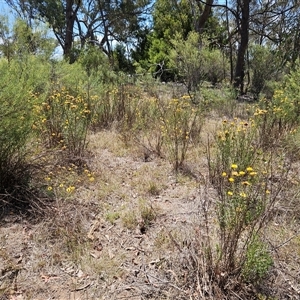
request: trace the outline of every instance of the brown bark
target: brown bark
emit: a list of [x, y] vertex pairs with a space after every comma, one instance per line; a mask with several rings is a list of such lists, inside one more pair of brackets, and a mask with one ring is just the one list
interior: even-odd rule
[[67, 0], [66, 3], [66, 29], [64, 45], [63, 49], [65, 58], [69, 59], [70, 63], [74, 62], [72, 57], [71, 56], [71, 51], [73, 44], [73, 35], [74, 25], [76, 18], [77, 13], [80, 5], [80, 1], [74, 10], [73, 11], [74, 0]]
[[197, 23], [197, 26], [196, 31], [200, 33], [202, 33], [204, 29], [205, 24], [210, 16], [211, 10], [214, 0], [206, 0], [206, 3], [203, 11]]
[[244, 88], [245, 66], [245, 55], [248, 47], [249, 37], [249, 24], [250, 4], [251, 0], [245, 0], [243, 1], [239, 0], [238, 3], [241, 12], [241, 16], [240, 25], [240, 43], [239, 45], [237, 59], [235, 72], [234, 85], [235, 88], [240, 89], [240, 93], [243, 94], [244, 92]]

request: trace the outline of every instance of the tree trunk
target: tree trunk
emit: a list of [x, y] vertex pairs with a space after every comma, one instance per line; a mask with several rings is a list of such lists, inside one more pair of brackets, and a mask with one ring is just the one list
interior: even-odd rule
[[[231, 85], [233, 83], [234, 75], [233, 55], [232, 37], [232, 35], [230, 31], [229, 18], [229, 14], [228, 9], [226, 9], [226, 26], [228, 37], [229, 52], [230, 70], [230, 81]], [[225, 5], [227, 7], [228, 7], [228, 0], [226, 0]]]
[[76, 18], [76, 16], [80, 5], [79, 1], [76, 7], [73, 11], [74, 0], [67, 0], [66, 3], [66, 27], [65, 40], [63, 50], [64, 57], [69, 60], [70, 64], [74, 62], [74, 57], [72, 57], [71, 52], [73, 44], [73, 39], [74, 41], [73, 34], [74, 25]]
[[240, 90], [240, 93], [243, 94], [244, 92], [244, 88], [245, 66], [245, 54], [247, 50], [248, 46], [249, 38], [249, 18], [250, 4], [251, 0], [247, 0], [241, 1], [242, 0], [238, 1], [238, 5], [241, 11], [241, 19], [237, 21], [240, 22], [240, 43], [239, 45], [237, 59], [235, 72], [234, 85], [235, 88]]
[[203, 12], [199, 18], [196, 27], [197, 27], [196, 30], [197, 32], [202, 33], [204, 29], [205, 24], [210, 16], [211, 10], [214, 0], [206, 0], [206, 3]]

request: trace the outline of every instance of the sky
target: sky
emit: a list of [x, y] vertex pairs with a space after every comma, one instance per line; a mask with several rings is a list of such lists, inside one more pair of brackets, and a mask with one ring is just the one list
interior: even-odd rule
[[[12, 27], [16, 14], [6, 3], [5, 0], [0, 0], [0, 15], [8, 17], [9, 25], [11, 25]], [[227, 0], [215, 0], [215, 3], [218, 4], [224, 4], [226, 3], [225, 1]]]
[[11, 10], [4, 0], [0, 0], [0, 15], [4, 16], [8, 16], [9, 20], [9, 21], [13, 21], [13, 14]]

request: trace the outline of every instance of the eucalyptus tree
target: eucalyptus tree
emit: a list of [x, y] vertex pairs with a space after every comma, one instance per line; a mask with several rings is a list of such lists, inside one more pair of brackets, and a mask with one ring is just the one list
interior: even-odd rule
[[201, 1], [196, 1], [196, 3], [199, 9], [199, 11], [196, 16], [196, 21], [197, 19], [195, 26], [195, 31], [200, 33], [204, 31], [206, 23], [211, 15], [212, 11], [212, 7], [214, 3], [214, 0], [206, 0], [205, 4], [201, 3]]
[[211, 6], [213, 10], [217, 8], [224, 12], [225, 20], [227, 27], [227, 45], [229, 52], [231, 63], [231, 79], [236, 89], [242, 94], [246, 92], [245, 83], [245, 76], [247, 72], [248, 48], [250, 44], [267, 45], [271, 51], [276, 52], [282, 56], [281, 68], [288, 62], [294, 63], [299, 56], [300, 44], [300, 16], [299, 12], [300, 3], [296, 0], [291, 1], [283, 0], [228, 0], [210, 3], [208, 1], [198, 0], [203, 4]]
[[28, 25], [32, 25], [32, 20], [39, 20], [49, 25], [53, 32], [56, 38], [63, 50], [64, 57], [70, 58], [74, 40], [74, 25], [80, 8], [82, 4], [80, 0], [50, 0], [46, 1], [34, 0], [5, 0], [6, 2], [19, 16], [27, 21]]
[[149, 37], [149, 59], [152, 66], [154, 68], [156, 64], [162, 64], [168, 68], [169, 67], [170, 52], [173, 48], [172, 40], [181, 38], [183, 42], [186, 41], [191, 32], [197, 32], [203, 35], [209, 35], [212, 41], [215, 40], [215, 36], [219, 34], [219, 28], [220, 26], [217, 18], [213, 14], [211, 8], [214, 1], [212, 0], [207, 0], [204, 2], [197, 0], [156, 0], [154, 5], [153, 16], [153, 29]]
[[250, 27], [250, 33], [254, 42], [263, 45], [267, 44], [275, 51], [280, 52], [282, 57], [282, 67], [288, 62], [294, 63], [299, 56], [300, 46], [300, 3], [297, 1], [279, 1], [269, 0], [261, 1], [256, 0], [252, 11]]
[[28, 54], [32, 54], [37, 56], [42, 57], [46, 60], [50, 58], [53, 53], [57, 43], [54, 38], [49, 37], [47, 33], [47, 29], [40, 26], [33, 28], [29, 27], [24, 20], [20, 19], [16, 19], [13, 26], [9, 26], [8, 19], [4, 17], [0, 17], [0, 56], [4, 57], [9, 62], [13, 59], [18, 57], [19, 58], [26, 56]]
[[[246, 53], [248, 48], [249, 40], [250, 14], [251, 10], [251, 3], [254, 0], [226, 0], [224, 4], [213, 4], [213, 7], [217, 7], [221, 9], [225, 10], [226, 23], [227, 31], [227, 45], [229, 49], [231, 72], [231, 81], [236, 89], [242, 94], [244, 93], [245, 65], [246, 57]], [[236, 51], [236, 55], [234, 55], [235, 49]]]
[[111, 56], [112, 52], [112, 42], [115, 41], [122, 43], [127, 43], [131, 42], [135, 34], [142, 27], [149, 9], [151, 0], [59, 0], [50, 0], [46, 1], [34, 0], [5, 0], [14, 10], [30, 24], [32, 19], [37, 19], [48, 24], [62, 48], [64, 57], [73, 62], [75, 58], [72, 51], [75, 46], [82, 50], [87, 41], [97, 46], [108, 55]]
[[243, 94], [244, 90], [245, 65], [245, 55], [248, 48], [249, 38], [249, 32], [250, 10], [250, 4], [252, 0], [237, 0], [236, 15], [236, 19], [239, 36], [239, 43], [238, 47], [236, 65], [235, 69], [234, 82], [234, 87], [240, 89], [240, 93]]

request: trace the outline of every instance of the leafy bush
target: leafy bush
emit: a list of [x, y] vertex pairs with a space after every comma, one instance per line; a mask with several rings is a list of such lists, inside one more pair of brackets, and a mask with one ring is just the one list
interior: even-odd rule
[[33, 114], [32, 115], [33, 108], [36, 103], [35, 92], [41, 90], [43, 85], [45, 86], [50, 69], [47, 64], [42, 64], [39, 60], [29, 55], [26, 60], [22, 61], [13, 60], [9, 62], [4, 59], [0, 59], [0, 74], [1, 78], [0, 89], [0, 104], [1, 108], [0, 121], [0, 193], [2, 197], [6, 198], [6, 204], [13, 200], [14, 204], [19, 198], [26, 197], [25, 190], [29, 187], [32, 171], [29, 166], [29, 161], [27, 160], [28, 144], [32, 136]]
[[300, 90], [298, 83], [300, 79], [300, 72], [299, 63], [296, 63], [295, 69], [290, 72], [290, 74], [285, 77], [283, 83], [277, 84], [274, 94], [271, 100], [265, 99], [266, 98], [261, 99], [255, 108], [254, 115], [255, 123], [257, 124], [260, 134], [260, 143], [266, 147], [273, 146], [278, 143], [278, 139], [285, 138], [288, 134], [293, 133], [295, 129], [299, 126], [300, 104], [299, 96]]
[[[212, 264], [212, 269], [222, 270], [225, 274], [219, 284], [223, 289], [229, 277], [242, 275], [243, 280], [253, 283], [260, 283], [267, 273], [272, 262], [265, 245], [258, 239], [270, 220], [276, 203], [284, 189], [284, 183], [290, 170], [288, 161], [284, 161], [282, 157], [277, 153], [262, 151], [258, 142], [260, 133], [254, 120], [246, 121], [235, 119], [231, 121], [224, 120], [220, 131], [218, 132], [214, 146], [209, 145], [208, 150], [209, 169], [211, 181], [218, 192], [218, 201], [215, 208], [219, 227], [219, 235], [218, 256]], [[274, 176], [274, 171], [279, 179], [277, 184], [268, 180]]]
[[[78, 62], [82, 67], [84, 71], [88, 78], [87, 82], [93, 86], [101, 84], [101, 85], [106, 84], [112, 83], [112, 82], [117, 80], [116, 76], [112, 71], [107, 57], [97, 48], [90, 46], [81, 52]], [[70, 65], [69, 68], [73, 68]]]
[[51, 73], [52, 79], [51, 85], [46, 91], [34, 95], [36, 104], [34, 107], [34, 114], [35, 118], [34, 127], [38, 136], [41, 138], [43, 143], [48, 147], [55, 148], [57, 147], [63, 150], [69, 158], [81, 157], [86, 146], [86, 135], [91, 121], [92, 103], [94, 99], [89, 93], [89, 91], [85, 91], [85, 83], [86, 77], [79, 64], [69, 65], [63, 62], [52, 65]]
[[186, 41], [182, 41], [182, 37], [178, 36], [172, 41], [173, 49], [170, 54], [170, 63], [172, 67], [178, 70], [179, 77], [183, 79], [188, 88], [189, 91], [195, 91], [198, 85], [199, 85], [205, 80], [209, 80], [214, 84], [223, 80], [224, 78], [224, 71], [228, 65], [228, 63], [219, 50], [209, 48], [209, 44], [205, 37], [200, 39], [199, 33], [191, 32]]
[[267, 81], [274, 79], [278, 70], [279, 65], [280, 64], [276, 63], [277, 58], [275, 54], [271, 52], [271, 51], [268, 47], [259, 45], [252, 45], [249, 50], [249, 54], [251, 58], [250, 61], [250, 66], [252, 73], [251, 86], [251, 90], [256, 100], [258, 99], [260, 94], [266, 86]]
[[119, 98], [114, 102], [111, 97], [113, 85], [114, 77], [110, 70], [107, 60], [101, 53], [92, 47], [81, 54], [79, 61], [71, 65], [65, 62], [53, 62], [51, 73], [52, 84], [45, 93], [35, 96], [39, 100], [39, 104], [35, 106], [36, 119], [35, 126], [45, 145], [63, 150], [63, 154], [72, 160], [83, 156], [87, 145], [86, 139], [88, 130], [93, 126], [94, 128], [106, 126], [118, 117], [116, 110], [120, 108], [123, 104], [119, 102]]
[[258, 282], [265, 278], [269, 270], [273, 263], [272, 257], [268, 251], [267, 247], [257, 236], [253, 236], [252, 240], [248, 246], [246, 255], [245, 262], [242, 268], [242, 275], [247, 282], [254, 283]]
[[54, 90], [50, 93], [42, 104], [35, 107], [39, 120], [35, 123], [35, 128], [39, 130], [40, 135], [47, 146], [53, 148], [58, 147], [67, 152], [69, 157], [80, 157], [83, 155], [86, 145], [86, 141], [87, 131], [91, 122], [91, 103], [95, 98], [88, 99], [79, 94], [73, 93], [64, 88], [58, 90]]
[[188, 37], [186, 41], [182, 41], [181, 35], [176, 37], [172, 42], [173, 46], [173, 49], [170, 54], [171, 66], [179, 70], [179, 76], [184, 79], [186, 85], [189, 91], [194, 91], [197, 87], [205, 78], [205, 73], [202, 67], [203, 61], [203, 57], [201, 54], [200, 38], [198, 33], [191, 32]]
[[230, 69], [229, 68], [229, 64], [227, 59], [222, 53], [220, 50], [212, 48], [212, 49], [208, 46], [205, 45], [202, 50], [203, 59], [202, 62], [202, 66], [201, 66], [205, 75], [205, 80], [206, 80], [210, 82], [214, 85], [221, 82], [226, 79], [227, 75], [226, 70]]
[[176, 172], [182, 167], [186, 158], [187, 151], [190, 144], [191, 140], [198, 140], [201, 130], [203, 122], [203, 113], [200, 107], [192, 104], [190, 97], [186, 95], [178, 99], [171, 99], [167, 101], [158, 101], [160, 116], [160, 130], [166, 146], [169, 160], [173, 163], [174, 168]]

